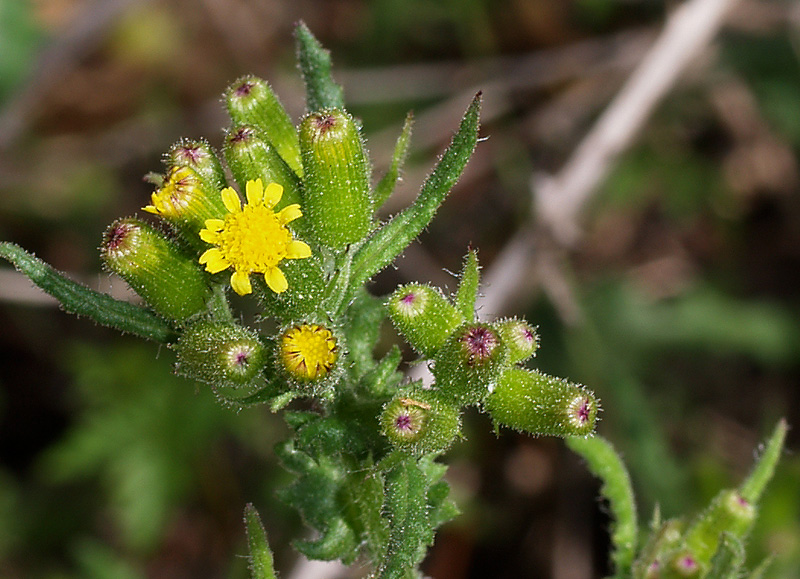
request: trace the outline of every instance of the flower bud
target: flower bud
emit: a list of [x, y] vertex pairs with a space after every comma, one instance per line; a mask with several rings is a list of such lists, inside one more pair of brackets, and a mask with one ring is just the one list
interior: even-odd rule
[[303, 176], [303, 169], [296, 130], [288, 114], [267, 82], [254, 76], [248, 76], [238, 80], [229, 87], [225, 95], [225, 102], [234, 125], [249, 125], [257, 128], [275, 149], [290, 168], [299, 176]]
[[691, 578], [698, 578], [704, 576], [707, 569], [697, 558], [694, 553], [688, 550], [681, 550], [672, 557], [668, 564], [668, 566], [663, 575], [670, 577]]
[[116, 220], [105, 232], [101, 249], [102, 259], [108, 268], [119, 275], [159, 314], [169, 319], [182, 321], [206, 309], [206, 302], [211, 294], [204, 276], [197, 263], [180, 252], [176, 245], [161, 232], [133, 217]]
[[533, 356], [538, 348], [538, 336], [534, 327], [533, 327], [524, 320], [514, 319], [499, 321], [495, 325], [498, 329], [503, 340], [508, 345], [511, 363], [515, 364], [523, 362]]
[[257, 334], [242, 326], [202, 319], [189, 326], [183, 333], [175, 346], [177, 357], [177, 374], [212, 385], [221, 398], [233, 401], [249, 396], [259, 389], [264, 383], [262, 372], [266, 365], [267, 357], [264, 347]]
[[386, 404], [380, 418], [381, 430], [396, 449], [407, 451], [417, 455], [432, 453], [440, 453], [447, 449], [460, 431], [460, 418], [458, 409], [453, 405], [441, 400], [434, 391], [416, 389], [408, 393], [399, 395]]
[[340, 110], [329, 110], [309, 114], [301, 121], [299, 129], [300, 146], [304, 170], [304, 207], [320, 242], [335, 250], [362, 239], [372, 228], [373, 205], [369, 190], [369, 167], [363, 141], [353, 118], [347, 113]]
[[273, 146], [259, 134], [257, 130], [250, 126], [237, 126], [228, 132], [225, 139], [224, 154], [228, 165], [235, 179], [240, 185], [244, 185], [247, 181], [261, 179], [263, 183], [279, 183], [283, 188], [283, 196], [276, 208], [281, 209], [288, 205], [301, 203], [300, 188], [300, 182], [297, 176], [275, 150]]
[[593, 394], [582, 386], [578, 385], [534, 371], [512, 366], [504, 371], [492, 393], [485, 399], [485, 408], [491, 415], [496, 425], [502, 425], [521, 431], [536, 435], [568, 436], [573, 435], [584, 436], [590, 434], [594, 427], [598, 410], [598, 403]]
[[195, 140], [183, 139], [172, 146], [167, 155], [170, 167], [187, 167], [193, 170], [203, 183], [205, 191], [219, 191], [227, 186], [225, 173], [219, 159], [206, 140]]
[[445, 342], [450, 334], [462, 323], [463, 319], [454, 306], [442, 295], [441, 291], [429, 286], [415, 283], [400, 287], [392, 294], [387, 304], [390, 318], [397, 329], [417, 352], [428, 358], [432, 358]]
[[685, 536], [684, 543], [696, 556], [701, 563], [710, 563], [711, 559], [718, 548], [722, 535], [726, 533], [741, 539], [748, 533], [753, 522], [756, 514], [754, 505], [748, 501], [736, 490], [726, 490], [718, 494], [709, 506], [688, 529]]
[[147, 212], [155, 214], [172, 224], [187, 242], [195, 249], [204, 249], [204, 245], [198, 237], [200, 230], [205, 227], [205, 221], [209, 219], [218, 219], [224, 216], [227, 212], [222, 200], [219, 190], [211, 188], [203, 181], [195, 170], [187, 166], [173, 166], [169, 171], [163, 184], [151, 197], [151, 204], [142, 208]]
[[490, 325], [482, 323], [467, 323], [457, 328], [436, 354], [432, 372], [435, 377], [437, 388], [453, 398], [458, 404], [467, 405], [480, 403], [493, 389], [501, 373], [508, 365], [508, 349], [501, 337], [499, 331]]
[[313, 323], [305, 323], [291, 326], [282, 332], [278, 339], [278, 362], [286, 374], [293, 380], [299, 383], [304, 384], [323, 382], [330, 377], [340, 356], [340, 346], [339, 341], [332, 331], [324, 326]]

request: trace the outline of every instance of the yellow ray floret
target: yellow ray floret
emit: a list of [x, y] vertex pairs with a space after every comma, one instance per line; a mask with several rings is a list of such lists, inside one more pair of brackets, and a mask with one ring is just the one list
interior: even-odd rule
[[233, 269], [230, 286], [241, 296], [252, 292], [250, 273], [262, 274], [268, 287], [276, 293], [283, 293], [289, 286], [284, 274], [278, 266], [284, 259], [300, 259], [311, 257], [311, 248], [305, 243], [295, 239], [286, 225], [302, 215], [299, 204], [290, 205], [275, 213], [274, 208], [284, 193], [281, 185], [272, 182], [265, 189], [259, 178], [246, 184], [246, 203], [243, 207], [235, 190], [229, 187], [221, 191], [222, 200], [229, 213], [222, 219], [209, 219], [205, 221], [205, 229], [200, 231], [201, 240], [214, 246], [203, 253], [198, 261], [206, 266], [208, 272], [217, 273], [229, 268]]

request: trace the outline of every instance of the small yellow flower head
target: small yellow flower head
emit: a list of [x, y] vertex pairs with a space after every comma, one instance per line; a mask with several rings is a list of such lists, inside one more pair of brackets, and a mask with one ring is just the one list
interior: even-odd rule
[[198, 201], [198, 194], [200, 183], [196, 174], [190, 167], [173, 167], [169, 172], [161, 188], [151, 195], [151, 205], [145, 206], [144, 210], [168, 219], [172, 219], [182, 217], [191, 211], [192, 205], [196, 205]]
[[273, 182], [265, 188], [259, 178], [246, 184], [247, 203], [242, 207], [240, 199], [235, 190], [229, 187], [221, 191], [222, 200], [229, 213], [222, 219], [209, 219], [205, 221], [205, 229], [200, 231], [200, 239], [215, 246], [205, 251], [200, 257], [200, 263], [205, 265], [208, 272], [216, 273], [232, 267], [231, 286], [241, 296], [252, 292], [250, 274], [255, 273], [263, 274], [268, 287], [276, 293], [282, 293], [289, 287], [285, 276], [278, 266], [283, 259], [298, 259], [311, 257], [311, 248], [305, 243], [295, 239], [286, 225], [302, 215], [299, 204], [292, 204], [275, 213], [274, 208], [282, 197], [283, 187]]
[[279, 353], [281, 362], [290, 375], [303, 381], [313, 381], [327, 376], [338, 358], [338, 351], [337, 340], [329, 329], [316, 324], [304, 324], [291, 327], [280, 336], [280, 346]]

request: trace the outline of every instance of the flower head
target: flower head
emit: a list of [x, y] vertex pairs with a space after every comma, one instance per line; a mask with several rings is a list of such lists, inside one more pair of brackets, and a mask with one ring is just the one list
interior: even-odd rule
[[280, 359], [286, 369], [293, 377], [306, 381], [311, 381], [324, 377], [328, 374], [338, 358], [337, 340], [329, 329], [316, 324], [302, 324], [291, 328], [282, 334], [280, 341]]
[[181, 217], [191, 210], [193, 206], [198, 204], [198, 195], [200, 191], [200, 183], [196, 173], [189, 167], [176, 167], [171, 169], [161, 187], [151, 195], [151, 204], [144, 207], [145, 211], [167, 218], [174, 218]]
[[200, 231], [200, 239], [215, 246], [205, 251], [200, 257], [200, 261], [210, 273], [216, 273], [232, 267], [231, 286], [241, 296], [252, 292], [250, 274], [255, 273], [263, 274], [267, 286], [276, 293], [282, 293], [289, 287], [286, 277], [278, 266], [284, 259], [298, 259], [310, 257], [312, 249], [305, 243], [295, 239], [286, 225], [302, 215], [299, 204], [289, 205], [276, 213], [274, 208], [284, 193], [281, 185], [272, 182], [265, 189], [260, 179], [246, 183], [247, 203], [242, 207], [238, 194], [230, 187], [221, 190], [222, 201], [229, 213], [222, 219], [209, 219], [205, 221], [205, 229]]

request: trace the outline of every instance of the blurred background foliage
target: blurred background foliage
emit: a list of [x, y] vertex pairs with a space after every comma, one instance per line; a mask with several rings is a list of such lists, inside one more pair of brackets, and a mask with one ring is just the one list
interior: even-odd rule
[[[391, 212], [406, 204], [446, 141], [472, 92], [483, 88], [486, 101], [482, 142], [468, 171], [419, 243], [372, 285], [382, 295], [399, 283], [418, 279], [450, 286], [468, 245], [478, 247], [486, 267], [530, 214], [530, 176], [558, 170], [638, 61], [675, 3], [658, 0], [211, 0], [3, 0], [0, 4], [0, 239], [17, 242], [78, 279], [124, 296], [125, 287], [101, 274], [96, 250], [104, 227], [115, 217], [139, 211], [151, 192], [142, 175], [162, 169], [161, 154], [180, 137], [206, 137], [218, 147], [225, 121], [218, 96], [230, 81], [249, 72], [270, 80], [296, 119], [304, 110], [290, 30], [302, 18], [332, 52], [352, 112], [362, 118], [378, 175], [409, 108], [418, 118], [405, 180], [387, 207]], [[758, 443], [779, 416], [800, 425], [800, 195], [800, 11], [795, 1], [741, 0], [711, 50], [685, 74], [607, 179], [585, 216], [585, 234], [578, 246], [559, 252], [553, 282], [531, 286], [505, 315], [523, 314], [541, 329], [542, 345], [536, 366], [591, 386], [605, 402], [600, 430], [622, 451], [632, 471], [643, 520], [658, 506], [666, 517], [694, 510], [746, 474]], [[302, 531], [298, 519], [276, 500], [274, 490], [286, 481], [270, 450], [285, 434], [284, 424], [262, 407], [235, 413], [216, 404], [210, 391], [171, 375], [172, 353], [66, 316], [5, 266], [0, 278], [0, 576], [10, 578], [246, 578], [241, 512], [246, 501], [260, 509], [285, 578], [295, 562], [288, 541]], [[494, 432], [478, 414], [466, 417], [467, 439], [451, 450], [449, 478], [466, 514], [442, 531], [424, 568], [437, 579], [485, 577], [597, 578], [605, 571], [607, 518], [595, 499], [597, 485], [559, 441]], [[800, 458], [789, 452], [769, 490], [752, 544], [753, 561], [775, 552], [768, 578], [800, 577]], [[798, 448], [794, 430], [788, 448]]]

